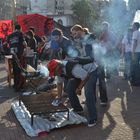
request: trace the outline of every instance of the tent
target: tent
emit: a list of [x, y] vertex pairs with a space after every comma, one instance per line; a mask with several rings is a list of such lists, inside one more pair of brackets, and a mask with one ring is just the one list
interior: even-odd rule
[[28, 31], [30, 27], [34, 27], [37, 35], [41, 36], [45, 35], [49, 35], [51, 32], [53, 28], [53, 19], [46, 16], [41, 15], [37, 14], [30, 14], [26, 15], [20, 15], [16, 17], [17, 24], [20, 24], [22, 28], [22, 29], [23, 32], [27, 32]]

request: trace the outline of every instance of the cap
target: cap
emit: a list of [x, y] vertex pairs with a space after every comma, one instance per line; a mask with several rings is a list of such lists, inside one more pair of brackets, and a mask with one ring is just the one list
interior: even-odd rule
[[55, 76], [55, 70], [59, 62], [57, 60], [53, 59], [49, 61], [47, 65], [49, 72], [49, 76], [51, 77]]

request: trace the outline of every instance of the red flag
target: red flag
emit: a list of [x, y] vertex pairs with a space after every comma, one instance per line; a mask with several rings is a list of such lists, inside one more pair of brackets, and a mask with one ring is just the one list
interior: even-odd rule
[[53, 19], [49, 18], [46, 16], [41, 15], [37, 14], [30, 14], [28, 15], [23, 15], [17, 16], [17, 23], [21, 25], [22, 29], [23, 32], [27, 32], [28, 31], [30, 27], [34, 27], [35, 29], [36, 34], [40, 36], [46, 35], [45, 29], [45, 25], [46, 21], [51, 20], [52, 22], [51, 21], [51, 26], [49, 28], [49, 31], [53, 29], [50, 29], [51, 28], [53, 28]]
[[0, 38], [4, 38], [8, 35], [12, 33], [12, 20], [0, 20]]

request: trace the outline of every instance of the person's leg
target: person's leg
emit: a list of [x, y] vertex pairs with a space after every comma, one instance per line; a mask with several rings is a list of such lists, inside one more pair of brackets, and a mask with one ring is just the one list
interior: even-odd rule
[[95, 72], [92, 72], [85, 86], [85, 94], [87, 106], [89, 117], [89, 123], [91, 122], [95, 123], [93, 122], [97, 120], [96, 102], [96, 87], [97, 75], [97, 71], [93, 71]]
[[58, 99], [62, 99], [61, 98], [63, 87], [63, 83], [57, 83], [57, 87]]
[[69, 80], [67, 84], [66, 91], [68, 94], [72, 108], [76, 111], [82, 111], [83, 109], [81, 105], [80, 104], [77, 94], [75, 92], [80, 82], [80, 80], [76, 79], [71, 79], [73, 80]]
[[98, 73], [99, 83], [99, 87], [100, 97], [101, 103], [107, 103], [108, 101], [107, 94], [107, 90], [105, 80], [105, 76], [104, 67], [103, 66], [99, 66], [98, 68], [98, 72], [96, 73]]

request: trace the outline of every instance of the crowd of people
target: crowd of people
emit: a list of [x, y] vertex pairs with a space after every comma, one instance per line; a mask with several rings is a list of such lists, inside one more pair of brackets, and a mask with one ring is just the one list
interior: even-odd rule
[[[13, 63], [14, 83], [14, 87], [17, 92], [23, 88], [24, 88], [25, 82], [26, 79], [21, 75], [21, 72], [16, 62], [16, 56], [19, 61], [21, 66], [26, 69], [27, 64], [29, 64], [36, 69], [37, 69], [38, 60], [47, 60], [47, 67], [49, 71], [49, 77], [53, 79], [57, 82], [57, 86], [58, 96], [56, 100], [54, 100], [53, 105], [57, 105], [61, 103], [62, 97], [66, 94], [69, 98], [71, 106], [75, 112], [79, 113], [83, 111], [82, 105], [80, 104], [79, 97], [82, 91], [85, 93], [86, 102], [88, 113], [88, 126], [90, 127], [96, 125], [97, 119], [98, 119], [96, 106], [97, 98], [96, 89], [97, 85], [97, 81], [99, 85], [100, 101], [101, 106], [108, 106], [108, 100], [106, 83], [106, 79], [110, 79], [112, 74], [117, 74], [119, 67], [119, 62], [120, 58], [124, 58], [125, 64], [124, 74], [124, 78], [131, 81], [132, 85], [136, 85], [139, 83], [137, 81], [138, 75], [140, 56], [140, 34], [139, 30], [140, 24], [136, 21], [130, 29], [129, 27], [126, 35], [122, 38], [121, 45], [122, 46], [118, 46], [118, 39], [116, 34], [111, 31], [108, 22], [103, 22], [99, 36], [97, 36], [89, 31], [88, 28], [83, 27], [77, 24], [71, 27], [70, 32], [71, 32], [70, 37], [72, 38], [68, 38], [64, 36], [62, 30], [57, 28], [53, 29], [50, 37], [44, 36], [40, 37], [35, 34], [35, 29], [31, 26], [26, 33], [22, 33], [20, 24], [15, 26], [15, 30], [12, 34], [7, 37], [6, 42], [9, 49], [5, 54], [9, 53], [13, 55]], [[0, 50], [3, 56], [4, 52], [4, 49], [2, 49], [2, 41], [0, 44]]]

